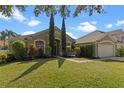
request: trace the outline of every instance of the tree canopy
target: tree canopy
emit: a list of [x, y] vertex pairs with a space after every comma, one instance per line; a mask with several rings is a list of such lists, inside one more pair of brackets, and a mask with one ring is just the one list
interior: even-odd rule
[[[100, 14], [105, 12], [104, 11], [104, 10], [102, 5], [77, 5], [75, 9], [74, 8], [74, 12], [73, 12], [69, 9], [73, 6], [69, 5], [36, 5], [34, 9], [34, 12], [35, 16], [39, 16], [39, 14], [44, 13], [48, 16], [52, 15], [50, 14], [53, 13], [53, 15], [58, 14], [59, 14], [63, 17], [68, 17], [70, 16], [70, 12], [73, 16], [74, 17], [79, 16], [80, 13], [84, 12], [88, 13], [89, 16], [93, 15], [94, 12], [95, 14], [95, 12]], [[15, 5], [17, 6], [11, 5], [0, 5], [0, 13], [5, 16], [8, 17], [10, 17], [12, 15], [15, 8], [19, 9], [21, 11], [25, 11], [25, 10], [27, 6], [23, 5]]]

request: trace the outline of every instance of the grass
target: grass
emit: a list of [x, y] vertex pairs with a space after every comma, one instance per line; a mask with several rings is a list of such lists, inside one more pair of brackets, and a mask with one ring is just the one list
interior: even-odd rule
[[36, 88], [52, 88], [56, 87], [65, 88], [75, 88], [86, 87], [84, 88], [91, 87], [115, 87], [124, 87], [124, 64], [123, 62], [109, 61], [92, 62], [84, 63], [76, 63], [55, 58], [51, 58], [47, 59], [41, 59], [28, 61], [9, 63], [11, 64], [1, 64], [0, 67], [0, 87], [11, 87]]

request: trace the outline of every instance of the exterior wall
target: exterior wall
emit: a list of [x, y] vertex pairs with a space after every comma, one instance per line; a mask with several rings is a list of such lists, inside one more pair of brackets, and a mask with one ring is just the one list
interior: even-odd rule
[[[44, 41], [46, 47], [49, 43], [49, 31], [48, 30], [46, 31], [40, 32], [35, 34], [24, 36], [17, 37], [12, 39], [11, 41], [16, 40], [23, 40], [27, 45], [31, 44], [35, 44], [36, 39], [37, 40], [41, 40]], [[56, 30], [55, 33], [55, 40], [59, 41], [59, 47], [60, 45], [59, 50], [60, 48], [59, 52], [60, 50], [60, 56], [62, 54], [61, 51], [61, 35], [60, 31]], [[70, 46], [74, 41], [72, 38], [67, 35], [66, 36], [66, 43], [69, 43]]]
[[99, 44], [95, 43], [94, 53], [94, 57], [98, 57], [98, 45]]

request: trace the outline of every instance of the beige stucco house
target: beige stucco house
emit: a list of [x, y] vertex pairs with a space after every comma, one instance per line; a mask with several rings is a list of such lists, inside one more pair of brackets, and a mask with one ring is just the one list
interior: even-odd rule
[[[41, 31], [34, 34], [21, 36], [11, 39], [14, 40], [23, 40], [27, 45], [32, 44], [33, 44], [37, 47], [35, 48], [42, 48], [44, 51], [45, 54], [45, 48], [48, 44], [49, 46], [49, 29], [47, 29], [42, 31]], [[61, 30], [57, 27], [55, 25], [55, 47], [56, 55], [61, 55]], [[67, 46], [71, 46], [72, 42], [73, 44], [75, 40], [68, 35], [66, 35], [66, 40]]]
[[117, 29], [119, 30], [115, 30], [110, 32], [97, 31], [91, 32], [91, 33], [76, 40], [76, 45], [79, 46], [84, 46], [88, 44], [93, 44], [95, 45], [94, 52], [94, 57], [108, 57], [115, 56], [116, 54], [116, 48], [121, 47], [119, 46], [124, 46], [124, 33], [121, 29]]

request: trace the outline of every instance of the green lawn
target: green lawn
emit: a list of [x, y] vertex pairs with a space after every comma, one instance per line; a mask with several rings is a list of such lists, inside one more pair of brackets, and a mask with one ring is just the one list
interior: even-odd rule
[[55, 58], [51, 59], [43, 59], [28, 61], [18, 62], [2, 65], [0, 65], [0, 87], [43, 87], [59, 87], [63, 88], [74, 87], [78, 88], [81, 87], [124, 87], [124, 63], [122, 62], [109, 62], [111, 61], [105, 62], [96, 62], [80, 63], [76, 63], [59, 59]]

